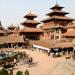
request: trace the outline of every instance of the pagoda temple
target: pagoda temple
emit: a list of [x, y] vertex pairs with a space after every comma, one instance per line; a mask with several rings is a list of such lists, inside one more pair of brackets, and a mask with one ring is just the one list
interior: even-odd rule
[[21, 33], [19, 33], [20, 29], [18, 25], [17, 27], [12, 24], [12, 25], [8, 27], [7, 32], [8, 35], [13, 34], [17, 34], [15, 33], [19, 34]]
[[25, 28], [21, 30], [21, 35], [25, 35], [25, 39], [26, 38], [33, 40], [39, 40], [43, 35], [43, 30], [39, 28], [37, 28], [37, 25], [41, 23], [40, 22], [34, 19], [38, 16], [34, 14], [30, 11], [27, 15], [24, 16], [25, 19], [26, 17], [26, 21], [25, 21], [22, 23], [21, 23], [24, 27]]
[[19, 29], [19, 27], [17, 27], [12, 24], [12, 25], [8, 27], [8, 30], [12, 30], [11, 31]]
[[59, 40], [62, 39], [62, 34], [66, 32], [67, 32], [67, 25], [68, 27], [70, 23], [71, 25], [71, 22], [75, 20], [75, 19], [65, 16], [70, 13], [63, 11], [61, 10], [65, 7], [63, 7], [56, 3], [52, 8], [49, 9], [53, 10], [47, 14], [45, 14], [49, 17], [47, 18], [43, 20], [42, 19], [43, 24], [42, 29], [46, 30], [45, 31], [44, 37], [51, 39], [57, 40], [55, 39]]

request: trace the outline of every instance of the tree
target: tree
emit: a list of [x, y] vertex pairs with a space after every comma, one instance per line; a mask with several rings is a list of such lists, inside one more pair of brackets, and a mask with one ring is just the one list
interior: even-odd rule
[[0, 69], [0, 75], [9, 75], [7, 70], [5, 70], [4, 67], [1, 71]]
[[25, 74], [24, 72], [25, 75], [29, 75], [29, 72], [26, 68]]
[[23, 75], [23, 72], [21, 71], [19, 71], [15, 74], [18, 75]]

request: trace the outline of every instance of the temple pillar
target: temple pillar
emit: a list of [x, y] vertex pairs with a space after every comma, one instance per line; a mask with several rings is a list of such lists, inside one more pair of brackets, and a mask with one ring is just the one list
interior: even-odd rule
[[61, 40], [61, 29], [59, 29], [59, 40]]
[[54, 40], [56, 40], [56, 30], [54, 30]]

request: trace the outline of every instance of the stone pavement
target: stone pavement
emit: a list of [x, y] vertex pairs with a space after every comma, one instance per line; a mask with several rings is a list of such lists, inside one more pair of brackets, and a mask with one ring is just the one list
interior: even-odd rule
[[35, 51], [25, 50], [26, 52], [27, 53], [31, 56], [33, 57], [33, 62], [36, 63], [32, 66], [30, 67], [29, 68], [27, 64], [23, 64], [15, 67], [17, 68], [14, 70], [14, 75], [15, 75], [16, 71], [20, 70], [24, 72], [27, 68], [28, 69], [30, 73], [30, 75], [71, 75], [75, 73], [75, 61], [74, 61], [70, 59], [71, 60], [66, 60], [65, 57], [53, 58], [52, 57], [47, 55], [44, 53], [39, 51]]

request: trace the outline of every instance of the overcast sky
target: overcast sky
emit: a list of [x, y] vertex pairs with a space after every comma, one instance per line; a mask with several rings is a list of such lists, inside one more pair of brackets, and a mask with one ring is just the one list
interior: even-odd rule
[[[36, 19], [41, 20], [46, 17], [45, 13], [46, 14], [50, 11], [52, 11], [48, 8], [50, 8], [56, 4], [56, 0], [0, 0], [0, 19], [1, 21], [3, 26], [6, 27], [10, 26], [11, 24], [15, 24], [16, 26], [17, 22], [19, 24], [24, 21], [24, 20], [23, 16], [29, 12], [29, 10], [33, 10], [31, 11], [38, 15], [38, 18]], [[58, 4], [61, 4], [59, 5], [66, 7], [62, 10], [69, 12], [71, 14], [67, 16], [69, 16], [75, 18], [75, 0], [57, 0]]]

